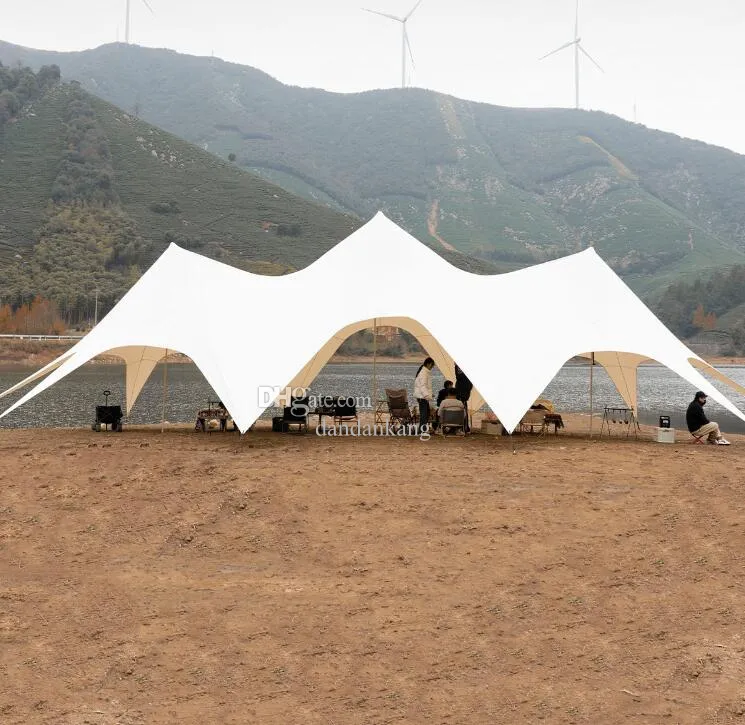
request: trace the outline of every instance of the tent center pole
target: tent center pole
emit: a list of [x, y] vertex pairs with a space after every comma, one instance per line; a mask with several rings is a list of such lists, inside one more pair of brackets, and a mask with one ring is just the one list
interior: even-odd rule
[[166, 401], [167, 391], [167, 378], [168, 366], [167, 361], [168, 353], [168, 349], [166, 349], [165, 352], [163, 372], [163, 384], [162, 407], [161, 434], [164, 432], [165, 418]]
[[377, 409], [377, 373], [376, 369], [377, 359], [377, 318], [374, 318], [373, 323], [373, 357], [372, 380], [372, 395], [371, 406], [374, 413]]
[[590, 363], [589, 395], [590, 414], [589, 433], [589, 437], [592, 438], [593, 432], [593, 381], [594, 359], [594, 352], [591, 352]]

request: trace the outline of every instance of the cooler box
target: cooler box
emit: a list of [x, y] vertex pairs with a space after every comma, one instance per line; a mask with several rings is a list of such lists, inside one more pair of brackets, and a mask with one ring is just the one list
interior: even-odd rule
[[487, 420], [483, 420], [481, 424], [481, 432], [488, 435], [502, 435], [503, 427], [501, 423]]
[[667, 427], [657, 427], [657, 442], [664, 443], [675, 443], [675, 429]]

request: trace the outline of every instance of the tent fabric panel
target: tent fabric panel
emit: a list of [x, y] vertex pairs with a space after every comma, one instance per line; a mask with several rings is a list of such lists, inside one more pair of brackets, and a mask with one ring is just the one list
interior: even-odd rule
[[[74, 348], [74, 352], [9, 410], [14, 409], [96, 355], [112, 349], [137, 346], [176, 350], [192, 358], [244, 432], [267, 407], [256, 392], [263, 386], [278, 388], [319, 364], [318, 341], [330, 340], [353, 321], [405, 317], [416, 321], [437, 343], [424, 344], [444, 371], [451, 370], [452, 354], [508, 430], [514, 429], [526, 411], [568, 359], [588, 349], [649, 357], [669, 367], [745, 421], [745, 416], [688, 362], [695, 354], [678, 341], [592, 249], [503, 275], [481, 276], [456, 269], [380, 213], [307, 268], [283, 277], [264, 277], [239, 270], [171, 245], [100, 323]], [[461, 309], [435, 304], [423, 296], [381, 294], [379, 280], [389, 278], [392, 264], [399, 269], [416, 269], [419, 276], [446, 284], [455, 298], [470, 299], [470, 308], [480, 312], [464, 318]], [[223, 310], [253, 310], [250, 334], [237, 334], [235, 314], [217, 315], [205, 306], [194, 306], [191, 291], [195, 284], [221, 290]], [[328, 287], [329, 281], [355, 279], [355, 292], [339, 302], [297, 303], [318, 298], [318, 290]], [[548, 306], [535, 289], [561, 289], [557, 302]], [[519, 315], [502, 315], [495, 299], [519, 304]], [[534, 340], [541, 339], [540, 349], [535, 349]]]
[[168, 352], [166, 348], [142, 346], [127, 346], [111, 349], [109, 353], [120, 357], [124, 360], [125, 366], [126, 413], [130, 413], [142, 389], [158, 362], [164, 358]]
[[723, 373], [704, 361], [696, 358], [690, 358], [689, 362], [698, 369], [710, 375], [742, 395], [745, 395], [745, 387], [730, 378]]

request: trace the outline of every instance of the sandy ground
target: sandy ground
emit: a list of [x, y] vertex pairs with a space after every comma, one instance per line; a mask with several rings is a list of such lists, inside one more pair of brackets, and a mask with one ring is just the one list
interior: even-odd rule
[[745, 641], [742, 620], [745, 526], [742, 491], [745, 439], [724, 447], [616, 439], [600, 441], [564, 434], [513, 440], [476, 435], [460, 440], [327, 439], [311, 434], [201, 434], [180, 430], [130, 429], [121, 434], [76, 431], [0, 430], [0, 722], [72, 724], [216, 723], [341, 724], [428, 723], [745, 723]]

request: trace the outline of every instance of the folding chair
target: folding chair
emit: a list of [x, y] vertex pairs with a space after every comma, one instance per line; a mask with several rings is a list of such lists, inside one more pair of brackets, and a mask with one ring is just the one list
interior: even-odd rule
[[453, 407], [451, 408], [441, 408], [439, 416], [439, 429], [444, 436], [452, 432], [464, 434], [465, 430], [465, 410], [462, 408]]
[[387, 400], [390, 425], [395, 428], [402, 426], [414, 425], [415, 421], [408, 404], [408, 395], [406, 389], [385, 389], [386, 398]]

